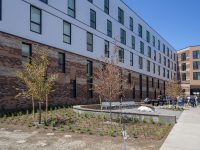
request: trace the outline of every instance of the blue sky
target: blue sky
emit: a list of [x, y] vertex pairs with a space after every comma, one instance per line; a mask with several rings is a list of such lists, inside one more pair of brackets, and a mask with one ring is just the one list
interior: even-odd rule
[[196, 45], [200, 45], [200, 0], [124, 0], [125, 3], [130, 7], [141, 17], [154, 29], [171, 44], [174, 48], [178, 50], [189, 46]]

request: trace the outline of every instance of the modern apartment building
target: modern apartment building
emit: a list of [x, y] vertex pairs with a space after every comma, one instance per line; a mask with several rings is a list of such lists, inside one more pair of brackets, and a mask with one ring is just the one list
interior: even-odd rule
[[56, 89], [51, 95], [50, 100], [50, 104], [60, 105], [67, 104], [77, 104], [94, 103], [99, 101], [91, 89], [94, 81], [89, 79], [93, 74], [98, 63], [99, 58], [103, 56], [108, 57], [112, 56], [115, 44], [119, 45], [118, 56], [120, 61], [119, 66], [124, 69], [124, 76], [128, 78], [129, 89], [126, 89], [125, 99], [138, 101], [146, 97], [155, 98], [159, 95], [165, 93], [165, 82], [173, 78], [177, 74], [176, 56], [176, 52], [174, 48], [153, 29], [121, 0], [0, 0], [0, 94], [0, 109], [16, 109], [32, 106], [27, 100], [13, 98], [17, 91], [12, 87], [20, 87], [20, 83], [15, 74], [16, 71], [22, 68], [21, 62], [29, 56], [31, 56], [37, 48], [42, 49], [49, 49], [50, 55], [50, 71], [59, 72], [59, 80], [56, 84]]
[[192, 46], [180, 50], [177, 52], [178, 60], [178, 75], [180, 82], [181, 80], [181, 85], [185, 92], [185, 95], [200, 95], [200, 46]]

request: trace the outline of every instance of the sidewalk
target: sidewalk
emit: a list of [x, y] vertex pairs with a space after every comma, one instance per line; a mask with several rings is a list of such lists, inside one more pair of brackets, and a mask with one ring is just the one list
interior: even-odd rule
[[175, 125], [167, 138], [162, 146], [160, 150], [200, 150], [200, 108], [190, 108], [190, 109], [183, 112], [179, 119], [177, 124]]

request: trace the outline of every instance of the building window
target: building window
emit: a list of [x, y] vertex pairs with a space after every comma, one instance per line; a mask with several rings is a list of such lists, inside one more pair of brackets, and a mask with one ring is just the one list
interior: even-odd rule
[[112, 22], [108, 20], [107, 21], [107, 35], [110, 37], [112, 37]]
[[193, 72], [193, 80], [200, 80], [200, 72]]
[[151, 58], [151, 48], [152, 47], [148, 46], [148, 57]]
[[157, 53], [156, 55], [156, 50], [154, 50], [154, 59], [156, 62]]
[[153, 45], [155, 48], [155, 36], [153, 36]]
[[159, 63], [161, 63], [161, 54], [159, 52]]
[[45, 3], [48, 4], [48, 0], [40, 0], [40, 1]]
[[164, 57], [164, 64], [166, 67], [166, 57]]
[[156, 87], [160, 88], [160, 81], [158, 79], [158, 86]]
[[139, 69], [143, 69], [143, 59], [140, 55], [139, 58]]
[[165, 53], [165, 44], [163, 44], [163, 53]]
[[147, 60], [147, 71], [150, 72], [150, 62], [151, 61]]
[[181, 61], [185, 61], [186, 59], [186, 53], [182, 53], [181, 56]]
[[146, 40], [149, 44], [150, 40], [150, 32], [148, 31], [146, 31]]
[[90, 9], [90, 27], [94, 28], [95, 30], [96, 28], [96, 12], [94, 10]]
[[182, 73], [182, 81], [186, 81], [186, 73]]
[[176, 54], [174, 52], [174, 61], [176, 61]]
[[166, 73], [165, 72], [165, 68], [163, 68], [163, 76], [164, 78]]
[[142, 94], [143, 96], [142, 92], [143, 94], [142, 89], [143, 86], [142, 81], [142, 75], [139, 75], [139, 85], [140, 95], [140, 99], [142, 99]]
[[160, 40], [158, 40], [158, 50], [160, 50]]
[[119, 62], [124, 63], [124, 49], [123, 48], [119, 48]]
[[152, 76], [152, 87], [154, 87], [154, 78]]
[[121, 43], [126, 44], [126, 32], [122, 29], [120, 29], [120, 35]]
[[153, 71], [154, 75], [156, 71], [155, 67], [155, 63], [153, 63]]
[[144, 44], [141, 40], [140, 42], [140, 53], [143, 54], [144, 54]]
[[105, 57], [109, 58], [109, 41], [106, 41], [105, 39], [105, 46], [104, 51]]
[[171, 59], [173, 59], [172, 50], [171, 52]]
[[130, 52], [130, 66], [133, 66], [133, 54], [134, 53]]
[[87, 0], [91, 3], [93, 3], [93, 0]]
[[197, 70], [200, 69], [200, 61], [194, 61], [193, 64], [193, 70]]
[[32, 45], [31, 44], [23, 43], [22, 44], [21, 54], [22, 58], [22, 62], [26, 62], [30, 63], [31, 62], [31, 58], [30, 58], [32, 55]]
[[130, 30], [133, 31], [133, 18], [131, 16], [129, 19]]
[[177, 67], [176, 69], [176, 64], [174, 64], [174, 71], [176, 71]]
[[169, 80], [169, 70], [167, 70], [167, 77]]
[[65, 21], [63, 23], [63, 41], [66, 43], [71, 44], [71, 24]]
[[88, 98], [93, 98], [93, 88], [92, 90], [93, 84], [93, 77], [92, 79], [93, 73], [93, 62], [88, 60], [87, 61], [87, 94]]
[[104, 12], [107, 14], [109, 14], [109, 0], [104, 0]]
[[58, 56], [58, 66], [59, 72], [64, 73], [65, 73], [65, 53], [60, 53], [59, 51]]
[[70, 80], [70, 97], [72, 98], [76, 98], [76, 80]]
[[193, 59], [200, 59], [200, 50], [195, 50], [197, 51], [193, 51]]
[[129, 71], [128, 76], [128, 83], [131, 84], [131, 73]]
[[142, 29], [143, 31], [142, 26], [143, 25], [138, 24], [138, 34], [142, 39], [142, 33], [143, 35]]
[[133, 88], [133, 99], [135, 99], [135, 85]]
[[0, 0], [0, 22], [2, 19], [2, 0]]
[[160, 66], [158, 66], [158, 74], [160, 77]]
[[133, 35], [131, 39], [132, 39], [132, 49], [135, 49], [135, 37]]
[[118, 21], [122, 24], [124, 24], [124, 11], [120, 8], [118, 6]]
[[93, 34], [92, 34], [88, 32], [87, 33], [87, 50], [93, 52]]
[[169, 48], [167, 48], [167, 55], [169, 58]]
[[33, 33], [34, 32], [41, 34], [41, 27], [42, 23], [41, 18], [42, 20], [42, 14], [41, 10], [33, 6], [31, 6], [31, 14], [30, 25], [30, 29]]
[[68, 15], [74, 18], [75, 18], [75, 0], [68, 0]]
[[168, 68], [170, 68], [170, 60], [168, 58]]
[[186, 71], [186, 63], [182, 63], [181, 65], [181, 69], [182, 71]]

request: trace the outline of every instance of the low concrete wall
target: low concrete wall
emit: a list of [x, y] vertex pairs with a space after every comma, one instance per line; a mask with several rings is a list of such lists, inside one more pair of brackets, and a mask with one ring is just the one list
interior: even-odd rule
[[[122, 112], [122, 116], [124, 117], [131, 118], [135, 119], [134, 118], [138, 119], [142, 121], [144, 120], [148, 122], [151, 122], [152, 119], [155, 123], [162, 123], [171, 124], [175, 124], [176, 122], [176, 116], [171, 116], [159, 115], [143, 113], [142, 112], [140, 113], [132, 113]], [[85, 108], [85, 106], [77, 105], [79, 106], [73, 106], [73, 110], [76, 112], [81, 114], [86, 113], [91, 113], [95, 115], [101, 115], [102, 113], [108, 117], [110, 113], [109, 110], [102, 110]], [[118, 112], [114, 111], [116, 112], [112, 112], [112, 115], [113, 119], [119, 119], [121, 114], [121, 112], [117, 111]]]

